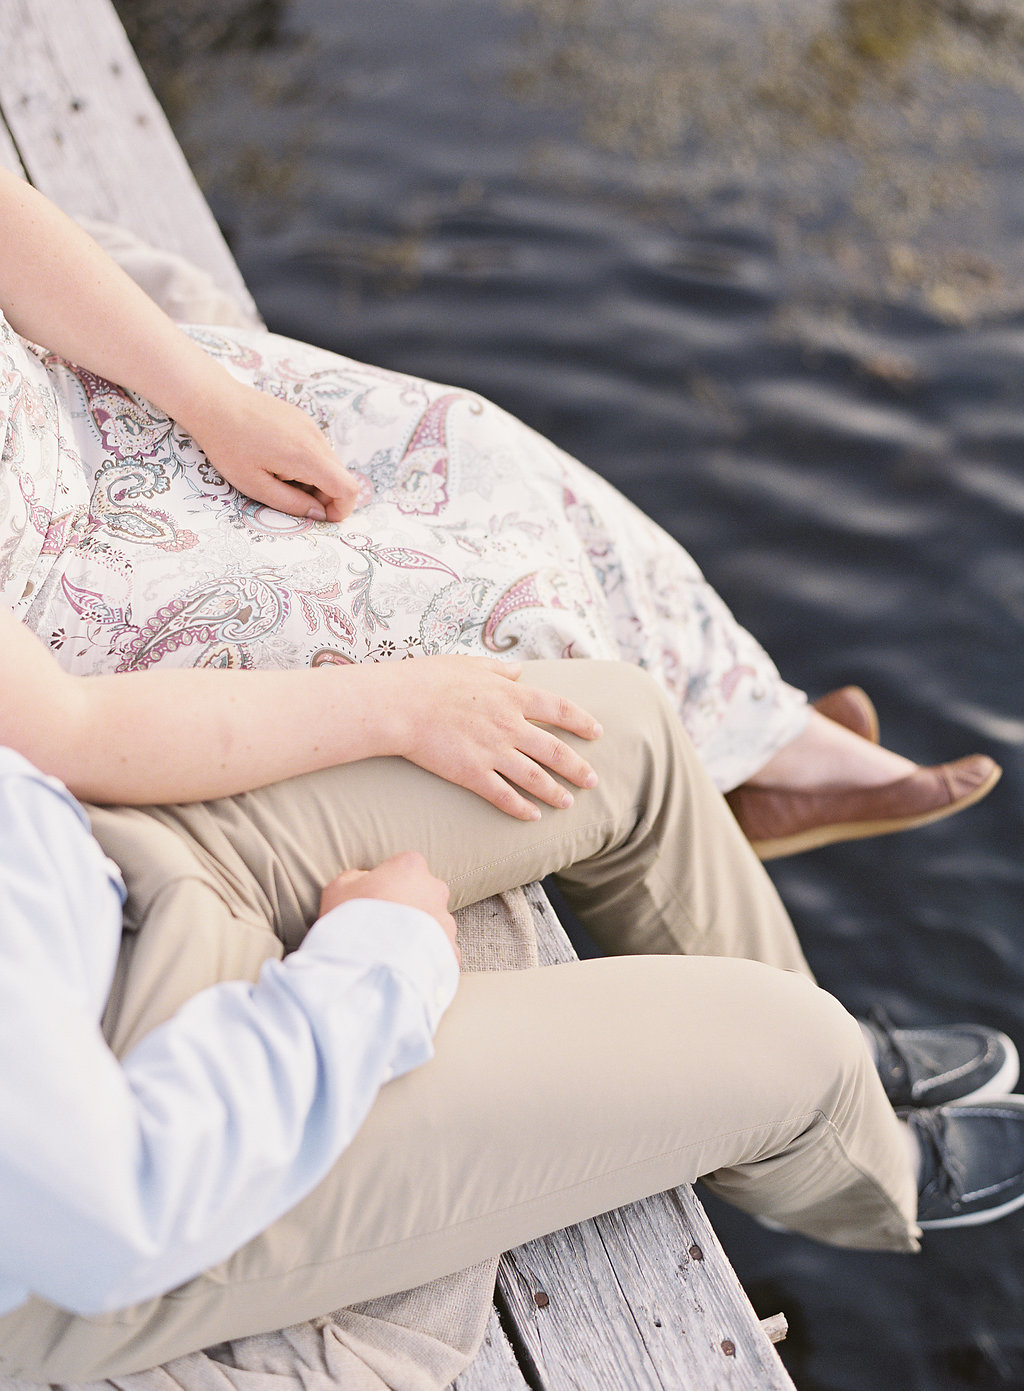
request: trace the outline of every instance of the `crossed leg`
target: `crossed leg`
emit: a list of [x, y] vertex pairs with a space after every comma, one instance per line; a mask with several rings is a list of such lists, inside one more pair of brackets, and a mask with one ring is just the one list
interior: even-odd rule
[[218, 1267], [168, 1295], [99, 1320], [73, 1317], [36, 1301], [0, 1321], [0, 1347], [11, 1369], [38, 1381], [84, 1380], [153, 1365], [199, 1346], [286, 1324], [437, 1277], [550, 1230], [701, 1175], [733, 1203], [825, 1240], [864, 1247], [913, 1250], [915, 1192], [907, 1151], [854, 1019], [811, 981], [785, 910], [654, 685], [630, 666], [582, 663], [539, 663], [526, 674], [587, 705], [606, 727], [603, 740], [587, 749], [602, 781], [566, 812], [547, 812], [539, 823], [515, 823], [467, 793], [396, 760], [374, 760], [202, 806], [94, 813], [94, 827], [104, 847], [125, 868], [130, 892], [122, 966], [104, 1026], [120, 1052], [197, 990], [220, 979], [255, 976], [263, 959], [295, 946], [315, 914], [321, 885], [343, 867], [367, 865], [402, 849], [419, 848], [461, 904], [554, 872], [591, 931], [616, 957], [523, 973], [466, 976], [438, 1032], [434, 1060], [384, 1088], [362, 1129], [325, 1181], [290, 1213]]

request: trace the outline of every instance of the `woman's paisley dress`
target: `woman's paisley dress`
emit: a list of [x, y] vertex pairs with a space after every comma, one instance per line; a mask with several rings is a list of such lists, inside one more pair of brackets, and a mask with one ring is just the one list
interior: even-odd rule
[[724, 789], [740, 783], [801, 730], [806, 714], [805, 697], [783, 682], [764, 650], [734, 619], [686, 551], [607, 483], [516, 419], [472, 393], [385, 371], [257, 330], [188, 328], [189, 334], [239, 378], [304, 408], [361, 481], [360, 505], [343, 525], [296, 519], [245, 498], [222, 479], [189, 436], [146, 401], [21, 340], [0, 320], [0, 586], [5, 602], [73, 673], [127, 672], [161, 666], [290, 668], [457, 653], [509, 658], [620, 658], [643, 666], [667, 689], [715, 782]]

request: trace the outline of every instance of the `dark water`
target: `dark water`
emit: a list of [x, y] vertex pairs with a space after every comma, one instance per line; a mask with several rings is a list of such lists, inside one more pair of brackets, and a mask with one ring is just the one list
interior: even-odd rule
[[[876, 697], [887, 743], [926, 763], [984, 749], [1004, 763], [1005, 779], [985, 804], [940, 827], [783, 861], [775, 873], [822, 981], [856, 1010], [879, 1002], [902, 1021], [985, 1019], [1024, 1041], [1024, 236], [1024, 11], [1015, 0], [720, 0], [362, 0], [208, 0], [202, 7], [122, 0], [121, 7], [270, 327], [388, 366], [470, 386], [498, 400], [602, 472], [685, 543], [790, 678], [815, 693], [852, 679]], [[785, 1310], [792, 1330], [783, 1352], [800, 1391], [908, 1391], [1024, 1387], [1024, 1214], [975, 1232], [932, 1235], [918, 1259], [836, 1253], [763, 1231], [716, 1205], [714, 1221], [761, 1314]]]

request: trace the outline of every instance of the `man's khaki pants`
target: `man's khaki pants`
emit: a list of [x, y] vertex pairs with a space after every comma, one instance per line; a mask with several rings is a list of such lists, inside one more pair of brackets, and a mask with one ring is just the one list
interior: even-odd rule
[[438, 1032], [434, 1060], [384, 1087], [365, 1124], [327, 1178], [297, 1207], [225, 1262], [164, 1296], [100, 1318], [77, 1318], [35, 1299], [0, 1321], [0, 1368], [39, 1381], [85, 1381], [155, 1365], [187, 1351], [293, 1322], [433, 1279], [551, 1230], [698, 1177], [735, 1205], [827, 1242], [868, 1248], [915, 1250], [915, 1191], [906, 1147], [854, 1019], [813, 983], [783, 906], [653, 681], [620, 663], [529, 663], [521, 679], [553, 689], [587, 707], [605, 727], [600, 742], [580, 746], [599, 772], [600, 785], [532, 824], [514, 821], [474, 796], [398, 759], [367, 760], [218, 802], [166, 808], [93, 810], [94, 833], [124, 871], [129, 890], [121, 962], [103, 1025], [121, 1055], [195, 992], [224, 979], [254, 979], [263, 961], [296, 947], [316, 914], [321, 886], [345, 867], [368, 867], [405, 849], [419, 849], [451, 887], [453, 908], [552, 873], [609, 958], [529, 971], [465, 976]]

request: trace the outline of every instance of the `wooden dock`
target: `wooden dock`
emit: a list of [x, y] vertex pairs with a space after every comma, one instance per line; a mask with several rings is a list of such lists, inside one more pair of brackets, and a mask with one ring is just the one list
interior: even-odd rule
[[[795, 1391], [770, 1339], [785, 1334], [784, 1320], [758, 1321], [693, 1191], [685, 1186], [520, 1247], [503, 1256], [487, 1338], [476, 1361], [455, 1383], [455, 1391], [713, 1391]], [[209, 272], [221, 288], [251, 307], [248, 291], [108, 0], [0, 0], [0, 163], [19, 172], [70, 213], [119, 224], [158, 246], [182, 253]], [[537, 926], [542, 966], [575, 955], [539, 885], [525, 889]]]

